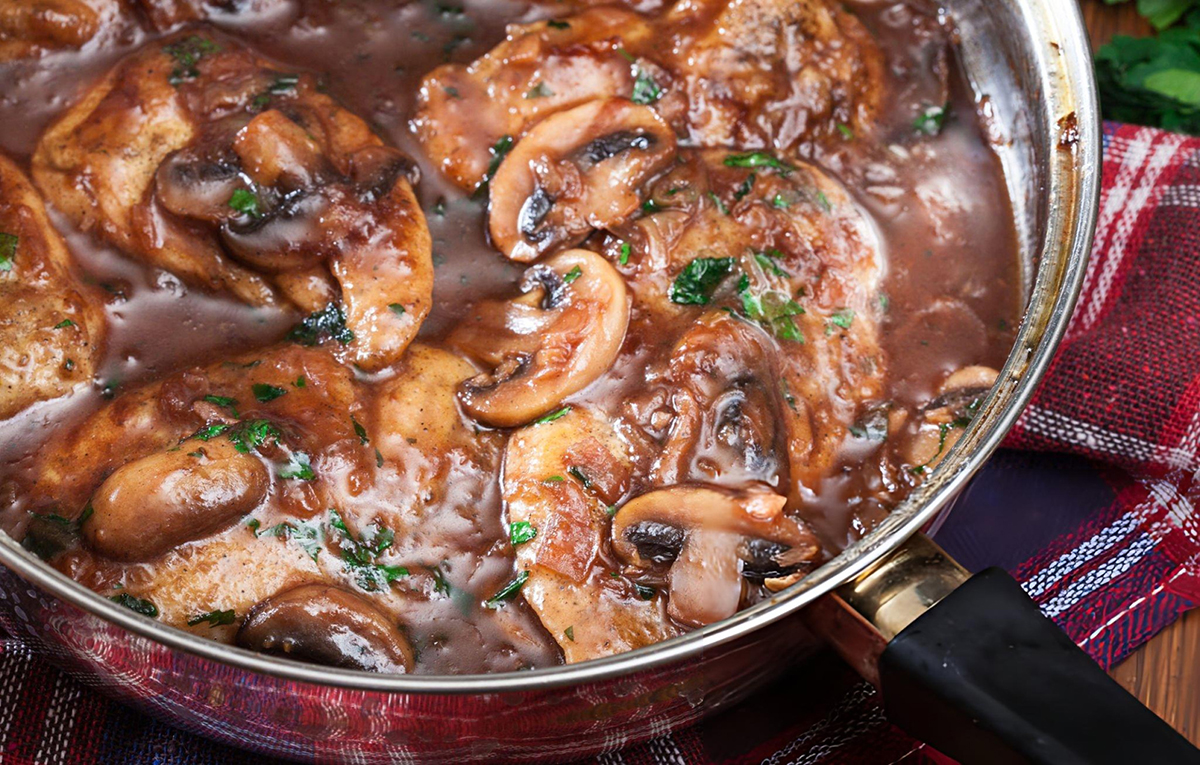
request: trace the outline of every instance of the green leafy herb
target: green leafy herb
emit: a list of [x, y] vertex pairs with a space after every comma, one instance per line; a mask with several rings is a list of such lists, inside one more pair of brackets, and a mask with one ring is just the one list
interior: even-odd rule
[[529, 571], [522, 571], [483, 604], [487, 607], [495, 609], [501, 607], [503, 603], [512, 599], [528, 579], [529, 575]]
[[618, 47], [617, 52], [630, 63], [634, 63], [636, 61], [635, 57], [622, 47]]
[[651, 75], [637, 67], [632, 93], [630, 98], [635, 104], [648, 105], [660, 100], [662, 93], [661, 89]]
[[31, 513], [25, 536], [22, 540], [22, 546], [43, 560], [50, 560], [61, 552], [75, 546], [78, 541], [82, 525], [93, 512], [90, 503], [77, 520], [73, 521], [56, 513]]
[[572, 466], [568, 468], [568, 473], [578, 481], [586, 489], [590, 489], [593, 484], [590, 478], [577, 466]]
[[310, 481], [315, 480], [316, 476], [311, 466], [310, 459], [306, 453], [302, 452], [294, 452], [291, 455], [287, 464], [278, 469], [277, 475], [283, 479], [294, 479], [306, 481]]
[[782, 193], [777, 193], [772, 200], [772, 206], [778, 209], [787, 209], [791, 205]]
[[451, 594], [453, 587], [449, 582], [440, 566], [427, 567], [433, 577], [435, 592], [447, 596]]
[[159, 611], [153, 602], [147, 599], [137, 598], [125, 592], [122, 592], [108, 599], [139, 614], [152, 618], [158, 617]]
[[564, 631], [564, 636], [573, 643], [575, 640], [573, 626], [568, 626]]
[[577, 265], [574, 267], [562, 277], [565, 284], [571, 284], [582, 275], [581, 267]]
[[236, 418], [240, 416], [236, 408], [237, 402], [236, 398], [213, 395], [209, 394], [203, 397], [204, 401], [211, 403], [223, 408], [227, 408], [230, 412], [232, 417]]
[[738, 281], [738, 291], [744, 314], [750, 319], [757, 322], [782, 339], [803, 343], [805, 339], [792, 317], [804, 314], [805, 310], [791, 298], [775, 289], [759, 291], [753, 289], [749, 277], [744, 273]]
[[460, 93], [457, 88], [449, 86], [443, 88], [444, 92], [452, 99], [460, 99], [461, 97]]
[[792, 165], [782, 161], [767, 152], [756, 151], [742, 154], [734, 154], [727, 156], [724, 160], [724, 164], [729, 167], [752, 168], [768, 168], [777, 170], [786, 175], [795, 169]]
[[851, 326], [854, 316], [854, 310], [847, 308], [836, 310], [830, 317], [830, 323], [843, 329], [847, 329]]
[[13, 269], [19, 242], [19, 237], [12, 234], [0, 232], [0, 272], [9, 272]]
[[718, 210], [718, 211], [724, 215], [728, 215], [729, 211], [727, 207], [717, 195], [714, 192], [710, 191], [706, 193]]
[[757, 177], [757, 173], [751, 172], [734, 194], [734, 200], [739, 201], [745, 197], [752, 189], [755, 183]]
[[306, 377], [304, 376], [299, 376], [292, 384], [293, 386], [301, 389], [306, 388], [307, 384]]
[[288, 392], [283, 388], [264, 383], [256, 383], [252, 385], [252, 393], [258, 401], [264, 403], [274, 400], [286, 394]]
[[55, 325], [54, 324], [54, 329], [61, 329], [75, 326], [75, 322], [70, 319], [64, 319], [64, 320]]
[[[260, 532], [255, 531], [256, 536], [263, 537], [271, 536], [296, 542], [316, 563], [320, 552], [323, 535], [320, 525], [314, 522], [301, 522], [294, 525], [288, 522], [283, 522]], [[252, 528], [257, 529], [257, 524]]]
[[556, 420], [564, 416], [570, 412], [572, 407], [568, 405], [535, 420], [532, 424], [537, 425], [548, 423]]
[[540, 81], [537, 84], [529, 90], [525, 95], [525, 99], [533, 99], [553, 96], [554, 94], [544, 82]]
[[631, 254], [631, 245], [627, 242], [621, 242], [619, 250], [619, 265], [627, 265]]
[[287, 340], [306, 346], [315, 346], [323, 337], [328, 337], [343, 345], [348, 344], [354, 340], [354, 333], [345, 325], [345, 317], [340, 307], [334, 303], [330, 303], [323, 309], [307, 316], [288, 333]]
[[754, 253], [755, 259], [762, 268], [766, 271], [780, 277], [787, 278], [791, 275], [779, 266], [777, 260], [782, 257], [782, 253], [774, 249], [767, 252]]
[[836, 127], [845, 140], [852, 140], [855, 136], [854, 131], [849, 126], [837, 122]]
[[375, 591], [385, 588], [394, 580], [410, 575], [406, 567], [379, 563], [377, 558], [394, 544], [394, 532], [385, 526], [375, 523], [363, 530], [358, 538], [350, 531], [336, 509], [331, 509], [329, 525], [340, 533], [339, 545], [345, 567], [354, 577], [359, 587], [367, 591]]
[[358, 422], [356, 418], [351, 414], [351, 421], [355, 433], [359, 438], [361, 444], [365, 445], [369, 443], [369, 438], [366, 430], [362, 424]]
[[391, 312], [397, 316], [402, 316], [406, 313], [406, 309], [402, 304], [398, 303], [391, 303], [387, 306]]
[[383, 455], [377, 447], [375, 450], [376, 461], [377, 467], [382, 467], [384, 463]]
[[229, 429], [229, 425], [220, 423], [203, 427], [190, 437], [196, 439], [204, 441], [208, 441], [220, 435]]
[[570, 28], [570, 24], [567, 22], [559, 20], [550, 20], [546, 22], [548, 26], [555, 29], [566, 29]]
[[227, 435], [239, 453], [248, 453], [262, 445], [269, 439], [278, 439], [279, 431], [267, 420], [255, 420], [238, 423]]
[[207, 622], [210, 628], [218, 626], [232, 624], [235, 620], [235, 612], [232, 608], [228, 610], [216, 610], [190, 618], [187, 622], [187, 626], [196, 626], [202, 623]]
[[929, 135], [938, 135], [942, 130], [947, 113], [948, 106], [931, 105], [924, 108], [913, 121], [913, 131]]
[[490, 149], [492, 157], [484, 177], [477, 186], [473, 194], [473, 198], [478, 199], [482, 198], [486, 193], [491, 181], [504, 158], [512, 148], [515, 139], [510, 135], [503, 135]]
[[282, 94], [292, 91], [298, 83], [300, 79], [298, 75], [290, 74], [282, 74], [277, 76], [273, 82], [268, 88], [268, 92], [272, 94]]
[[553, 475], [543, 479], [542, 483], [547, 485], [561, 483], [565, 481], [564, 477], [560, 475]]
[[661, 208], [658, 202], [651, 198], [642, 203], [641, 209], [644, 214], [652, 214], [660, 210]]
[[815, 198], [819, 207], [825, 212], [830, 212], [832, 208], [827, 196], [821, 191], [816, 191]]
[[242, 188], [237, 188], [232, 194], [228, 203], [229, 207], [238, 212], [253, 218], [260, 218], [262, 215], [259, 209], [259, 202], [258, 198], [252, 191]]
[[656, 588], [638, 583], [634, 582], [634, 587], [639, 598], [643, 600], [649, 600], [653, 599], [656, 593]]
[[722, 258], [697, 258], [691, 261], [674, 280], [669, 290], [669, 299], [676, 304], [707, 305], [711, 298], [713, 292], [720, 283], [733, 270], [735, 260], [731, 257]]
[[173, 70], [168, 80], [171, 85], [176, 86], [185, 81], [193, 79], [198, 76], [197, 64], [205, 55], [220, 51], [220, 47], [212, 41], [197, 35], [192, 35], [179, 42], [164, 47], [163, 51], [177, 61], [177, 66]]
[[75, 363], [73, 359], [67, 358], [64, 363], [63, 368], [67, 371], [72, 371], [75, 367]]
[[257, 518], [252, 518], [247, 521], [246, 526], [258, 537], [258, 530], [261, 526], [261, 522]]
[[537, 535], [537, 529], [533, 525], [526, 521], [516, 521], [511, 524], [509, 529], [510, 541], [514, 547], [528, 542], [534, 539]]
[[888, 405], [877, 405], [868, 409], [862, 418], [847, 429], [854, 438], [871, 441], [886, 441], [888, 434]]

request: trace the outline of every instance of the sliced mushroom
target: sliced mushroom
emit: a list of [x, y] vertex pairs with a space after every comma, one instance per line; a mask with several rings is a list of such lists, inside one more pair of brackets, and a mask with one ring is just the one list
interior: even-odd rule
[[962, 368], [950, 374], [939, 387], [938, 396], [926, 406], [916, 433], [906, 445], [904, 455], [912, 473], [919, 475], [936, 466], [959, 440], [973, 417], [977, 408], [998, 377], [998, 372], [991, 367], [974, 365]]
[[459, 389], [460, 402], [471, 416], [489, 425], [504, 427], [522, 425], [554, 409], [567, 397], [587, 386], [609, 369], [621, 347], [629, 321], [629, 306], [623, 280], [613, 267], [599, 255], [586, 250], [569, 250], [527, 270], [521, 285], [522, 295], [507, 301], [489, 301], [481, 304], [452, 334], [449, 343], [490, 370], [464, 382]]
[[205, 442], [189, 441], [177, 449], [156, 453], [122, 466], [104, 481], [92, 498], [93, 512], [83, 525], [82, 531], [91, 548], [108, 557], [121, 561], [145, 561], [158, 556], [185, 542], [203, 537], [251, 511], [265, 498], [270, 480], [267, 469], [256, 456], [240, 452], [229, 439], [215, 439]]
[[670, 564], [668, 613], [679, 623], [698, 627], [724, 619], [736, 612], [742, 599], [743, 577], [759, 580], [787, 575], [815, 558], [821, 548], [811, 531], [783, 511], [787, 498], [761, 489], [730, 491], [696, 485], [678, 485], [645, 493], [626, 503], [615, 515], [612, 527], [613, 548], [621, 559], [640, 569]]
[[251, 610], [237, 634], [237, 644], [254, 651], [283, 656], [301, 661], [343, 668], [392, 673], [405, 673], [413, 670], [414, 654], [411, 646], [395, 622], [366, 599], [339, 587], [321, 584], [305, 584], [293, 588], [259, 603]]
[[654, 110], [617, 97], [597, 100], [551, 116], [534, 126], [503, 161], [490, 184], [489, 229], [493, 243], [513, 260], [529, 262], [550, 251], [579, 243], [593, 230], [621, 224], [641, 206], [639, 190], [646, 181], [669, 165], [676, 153], [676, 139], [670, 128]]

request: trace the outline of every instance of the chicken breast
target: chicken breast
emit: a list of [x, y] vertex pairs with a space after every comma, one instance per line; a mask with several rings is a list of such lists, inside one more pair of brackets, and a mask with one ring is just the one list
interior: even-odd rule
[[44, 134], [33, 156], [33, 176], [45, 195], [79, 227], [94, 231], [133, 257], [176, 274], [192, 286], [229, 293], [252, 306], [288, 305], [313, 315], [308, 325], [311, 341], [329, 341], [339, 357], [372, 371], [397, 361], [430, 309], [432, 285], [431, 243], [424, 217], [406, 177], [407, 158], [382, 143], [365, 124], [318, 90], [315, 78], [280, 70], [228, 38], [198, 30], [149, 45], [122, 62]]
[[91, 381], [101, 356], [105, 334], [104, 310], [98, 295], [80, 283], [63, 240], [51, 224], [42, 201], [17, 165], [0, 155], [0, 419], [8, 418], [35, 402], [58, 398]]

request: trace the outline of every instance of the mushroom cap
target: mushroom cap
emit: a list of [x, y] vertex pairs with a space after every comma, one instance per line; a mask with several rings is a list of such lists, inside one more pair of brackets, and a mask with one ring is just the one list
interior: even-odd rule
[[740, 605], [744, 577], [773, 578], [789, 572], [818, 555], [820, 547], [813, 533], [783, 511], [787, 498], [756, 487], [737, 491], [698, 485], [681, 484], [645, 493], [627, 502], [613, 518], [612, 537], [614, 550], [621, 559], [643, 569], [665, 564], [670, 565], [668, 612], [676, 621], [693, 626], [708, 624], [732, 615]]
[[493, 244], [515, 261], [530, 262], [549, 251], [577, 244], [594, 230], [618, 225], [639, 209], [641, 187], [650, 178], [668, 166], [676, 154], [676, 140], [673, 131], [655, 111], [622, 98], [606, 98], [592, 101], [546, 118], [525, 135], [502, 162], [490, 184], [489, 230]]
[[523, 294], [509, 301], [485, 303], [452, 334], [449, 342], [490, 370], [459, 385], [459, 399], [466, 413], [491, 426], [508, 427], [525, 424], [561, 405], [563, 399], [585, 388], [610, 368], [623, 343], [629, 320], [630, 308], [623, 279], [607, 261], [589, 250], [567, 250], [528, 270], [522, 283]]
[[395, 622], [365, 598], [337, 586], [322, 584], [304, 584], [282, 592], [257, 604], [248, 614], [237, 634], [236, 643], [248, 649], [317, 664], [378, 672], [405, 673], [411, 671], [414, 663], [414, 654], [411, 646]]

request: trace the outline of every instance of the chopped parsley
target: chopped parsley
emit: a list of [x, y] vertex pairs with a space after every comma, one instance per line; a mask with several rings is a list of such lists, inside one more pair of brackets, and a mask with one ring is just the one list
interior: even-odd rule
[[72, 547], [77, 543], [82, 525], [94, 511], [89, 503], [77, 520], [73, 521], [56, 513], [43, 513], [33, 512], [24, 537], [21, 543], [23, 547], [44, 560], [49, 560], [61, 552]]
[[305, 452], [295, 452], [290, 457], [288, 463], [278, 469], [277, 474], [281, 479], [294, 479], [306, 481], [310, 481], [315, 480], [316, 476], [311, 466], [310, 458]]
[[804, 309], [793, 300], [777, 290], [771, 289], [760, 292], [753, 290], [748, 276], [744, 273], [738, 281], [738, 291], [744, 314], [750, 319], [757, 322], [780, 338], [804, 343], [805, 339], [792, 317], [806, 313]]
[[109, 598], [112, 601], [136, 613], [152, 618], [156, 618], [160, 612], [153, 602], [147, 599], [137, 598], [125, 592], [123, 592]]
[[295, 541], [315, 563], [318, 559], [323, 535], [319, 524], [310, 522], [301, 522], [295, 525], [284, 521], [261, 532], [257, 532], [257, 525], [254, 526], [256, 536], [263, 537], [271, 536], [287, 540]]
[[673, 281], [669, 290], [669, 298], [673, 303], [689, 305], [707, 305], [711, 298], [713, 292], [720, 283], [733, 269], [735, 260], [731, 257], [723, 258], [697, 258], [691, 261]]
[[537, 535], [537, 529], [533, 525], [526, 521], [516, 521], [511, 524], [509, 529], [510, 541], [514, 547], [528, 542], [534, 539]]
[[75, 326], [75, 322], [70, 319], [65, 319], [52, 327], [55, 329], [62, 329], [71, 327]]
[[913, 122], [913, 130], [918, 133], [933, 136], [938, 135], [942, 130], [948, 111], [946, 106], [926, 106], [918, 115]]
[[855, 136], [854, 130], [848, 126], [842, 123], [836, 123], [836, 128], [845, 140], [853, 140]]
[[232, 624], [235, 620], [235, 612], [232, 608], [228, 610], [215, 610], [190, 618], [187, 622], [187, 626], [196, 626], [202, 623], [207, 622], [210, 628], [218, 626]]
[[351, 414], [351, 422], [355, 433], [358, 437], [362, 445], [368, 444], [370, 440], [366, 430], [362, 424], [358, 422], [356, 418]]
[[863, 440], [881, 442], [887, 440], [888, 434], [888, 406], [886, 404], [871, 407], [858, 422], [848, 428], [850, 434], [855, 438]]
[[261, 218], [262, 214], [259, 209], [259, 200], [255, 193], [247, 189], [241, 188], [234, 190], [228, 202], [228, 206], [232, 209], [242, 214], [250, 216], [252, 218]]
[[782, 193], [777, 193], [771, 201], [772, 206], [777, 209], [786, 209], [790, 206], [790, 202], [786, 199]]
[[378, 563], [377, 558], [392, 546], [394, 541], [394, 532], [385, 526], [375, 523], [368, 527], [357, 537], [348, 529], [337, 509], [331, 509], [329, 525], [340, 533], [339, 547], [342, 553], [342, 559], [347, 571], [353, 575], [358, 586], [365, 591], [376, 591], [384, 588], [395, 580], [410, 575], [406, 567]]
[[299, 76], [294, 74], [280, 74], [267, 89], [270, 94], [281, 94], [291, 92], [299, 82]]
[[496, 609], [502, 606], [504, 602], [512, 600], [529, 577], [529, 571], [520, 571], [515, 577], [484, 603], [486, 607]]
[[236, 450], [241, 453], [248, 453], [265, 443], [269, 439], [279, 437], [279, 431], [267, 420], [255, 420], [239, 423], [228, 432], [228, 437], [234, 445]]
[[461, 95], [459, 91], [454, 87], [448, 86], [443, 88], [444, 92], [452, 99], [460, 99]]
[[344, 314], [339, 306], [334, 303], [330, 303], [323, 309], [307, 316], [288, 333], [287, 340], [306, 346], [314, 346], [324, 337], [328, 337], [343, 345], [348, 344], [354, 340], [354, 333], [346, 327]]
[[717, 208], [720, 213], [724, 215], [729, 215], [729, 211], [727, 207], [717, 195], [714, 192], [710, 191], [706, 193]]
[[572, 407], [568, 405], [537, 419], [533, 423], [534, 425], [538, 425], [552, 422], [564, 416], [570, 412]]
[[585, 489], [589, 489], [592, 487], [593, 483], [579, 467], [575, 466], [569, 467], [567, 472], [581, 484]]
[[221, 423], [205, 426], [189, 437], [204, 441], [208, 441], [220, 435], [229, 429], [229, 425]]
[[198, 63], [205, 55], [221, 51], [220, 47], [214, 42], [198, 35], [192, 35], [179, 42], [164, 47], [163, 51], [178, 63], [170, 75], [168, 81], [171, 85], [176, 86], [185, 81], [196, 78], [199, 74], [197, 67]]
[[391, 312], [397, 316], [403, 316], [406, 312], [405, 308], [402, 304], [398, 303], [392, 303], [387, 306]]
[[847, 329], [851, 326], [854, 316], [854, 310], [847, 308], [843, 308], [834, 312], [830, 318], [830, 323], [843, 329]]
[[288, 392], [283, 388], [264, 383], [256, 383], [252, 385], [252, 393], [259, 402], [266, 403], [274, 400], [286, 394]]
[[825, 212], [831, 212], [832, 207], [826, 195], [821, 191], [816, 191], [815, 198], [819, 207]]
[[724, 160], [724, 164], [729, 167], [752, 168], [768, 168], [777, 170], [786, 175], [796, 168], [766, 152], [756, 151], [742, 154], [734, 154], [727, 156]]
[[514, 144], [514, 138], [510, 135], [504, 135], [490, 148], [492, 158], [484, 177], [479, 183], [473, 193], [473, 198], [478, 199], [485, 195], [493, 178], [501, 163]]
[[203, 397], [204, 401], [214, 404], [219, 407], [225, 408], [229, 410], [232, 417], [237, 418], [239, 415], [236, 406], [238, 402], [235, 398], [215, 395], [210, 394]]
[[734, 194], [735, 201], [739, 201], [749, 194], [756, 182], [757, 174], [752, 171]]
[[568, 626], [564, 631], [564, 636], [573, 643], [575, 640], [573, 626]]
[[648, 105], [658, 101], [662, 95], [661, 89], [652, 76], [640, 68], [637, 68], [634, 83], [630, 100], [637, 104]]
[[653, 599], [656, 593], [656, 588], [638, 583], [634, 582], [634, 587], [639, 598], [643, 600], [649, 600]]
[[791, 277], [789, 273], [778, 265], [778, 259], [782, 258], [782, 253], [778, 250], [773, 249], [767, 252], [760, 252], [754, 253], [754, 257], [757, 263], [766, 271], [780, 277], [785, 278]]
[[554, 95], [554, 94], [544, 82], [539, 81], [524, 95], [525, 99], [533, 99], [546, 97]]
[[548, 485], [560, 483], [564, 482], [565, 478], [561, 475], [553, 475], [543, 479], [542, 483]]
[[307, 384], [306, 377], [302, 375], [297, 378], [292, 384], [295, 387], [301, 389], [306, 388]]
[[631, 254], [631, 245], [627, 242], [621, 242], [619, 250], [619, 265], [627, 265]]
[[380, 450], [376, 447], [375, 454], [377, 467], [382, 468], [384, 463], [384, 459]]
[[559, 29], [566, 29], [570, 28], [570, 24], [567, 22], [559, 20], [550, 20], [546, 22], [550, 28]]
[[641, 208], [642, 212], [647, 215], [652, 214], [660, 210], [661, 208], [658, 202], [653, 199], [648, 199], [642, 204]]
[[12, 234], [0, 232], [0, 272], [9, 272], [13, 269], [19, 242], [19, 237]]
[[581, 267], [577, 265], [574, 267], [562, 277], [565, 284], [571, 284], [582, 275]]

